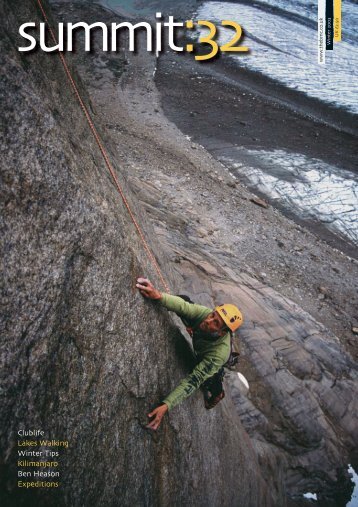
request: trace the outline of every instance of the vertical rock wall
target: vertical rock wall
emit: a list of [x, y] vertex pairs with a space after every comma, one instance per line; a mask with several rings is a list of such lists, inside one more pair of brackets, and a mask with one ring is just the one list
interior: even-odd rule
[[[164, 505], [259, 506], [272, 505], [271, 494], [262, 478], [249, 440], [229, 400], [214, 412], [205, 412], [199, 394], [173, 411], [159, 432], [154, 434], [144, 429], [145, 415], [179, 380], [187, 371], [187, 352], [183, 340], [165, 312], [150, 302], [144, 302], [134, 289], [135, 276], [152, 272], [133, 227], [108, 175], [81, 111], [68, 85], [57, 54], [22, 54], [17, 51], [19, 26], [25, 22], [42, 20], [34, 1], [1, 2], [2, 37], [1, 42], [1, 96], [3, 125], [1, 143], [1, 255], [3, 259], [1, 333], [1, 493], [6, 505], [109, 505]], [[46, 437], [69, 441], [70, 448], [62, 454], [60, 487], [56, 489], [35, 488], [25, 491], [17, 486], [17, 430], [22, 429], [44, 429]], [[163, 270], [166, 271], [165, 255], [158, 248]], [[110, 144], [110, 154], [118, 168], [119, 163]], [[145, 232], [151, 237], [152, 229], [144, 223]], [[138, 216], [142, 218], [141, 210], [133, 204]], [[120, 175], [125, 189], [125, 177]]]

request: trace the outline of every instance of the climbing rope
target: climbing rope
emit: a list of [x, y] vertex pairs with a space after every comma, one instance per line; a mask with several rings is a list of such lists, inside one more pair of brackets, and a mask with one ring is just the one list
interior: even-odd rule
[[[61, 51], [57, 51], [63, 65], [65, 71], [74, 91], [80, 105], [86, 118], [93, 135], [104, 159], [106, 165], [111, 175], [115, 185], [120, 195], [134, 225], [143, 244], [145, 250], [149, 259], [156, 271], [166, 292], [170, 292], [169, 287], [153, 254], [145, 238], [144, 234], [133, 213], [116, 174], [105, 149], [99, 137], [97, 130], [91, 117], [83, 101], [64, 57]], [[55, 45], [57, 45], [57, 40], [48, 20], [48, 18], [42, 4], [41, 0], [37, 0], [37, 3], [42, 13], [45, 22], [49, 30], [52, 39]]]

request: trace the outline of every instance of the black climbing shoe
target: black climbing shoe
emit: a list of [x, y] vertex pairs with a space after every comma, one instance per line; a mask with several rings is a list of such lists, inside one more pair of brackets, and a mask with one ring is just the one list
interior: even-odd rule
[[215, 397], [210, 397], [212, 398], [208, 399], [205, 398], [205, 408], [208, 410], [213, 408], [225, 397], [225, 393], [223, 390], [220, 394]]

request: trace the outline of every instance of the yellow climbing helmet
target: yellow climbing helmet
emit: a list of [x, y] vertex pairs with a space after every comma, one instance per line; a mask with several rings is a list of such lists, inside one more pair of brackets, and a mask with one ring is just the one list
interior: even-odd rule
[[230, 304], [223, 304], [214, 308], [218, 313], [229, 329], [233, 332], [239, 328], [243, 322], [243, 318], [242, 314], [238, 308], [234, 305]]

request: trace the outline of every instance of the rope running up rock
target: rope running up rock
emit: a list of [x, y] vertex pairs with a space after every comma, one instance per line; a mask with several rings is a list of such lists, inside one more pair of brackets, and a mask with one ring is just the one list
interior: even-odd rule
[[[144, 234], [131, 209], [127, 199], [119, 182], [118, 178], [110, 161], [107, 153], [99, 137], [97, 130], [91, 117], [83, 101], [62, 52], [58, 51], [59, 56], [63, 65], [65, 71], [70, 82], [81, 107], [94, 137], [104, 159], [106, 165], [111, 175], [115, 185], [119, 193], [142, 242], [145, 250], [149, 259], [156, 271], [166, 292], [170, 292], [169, 287], [165, 280], [160, 268], [145, 238]], [[49, 23], [48, 18], [42, 4], [41, 0], [37, 0], [37, 3], [42, 13], [44, 20], [47, 25], [52, 39], [55, 45], [57, 44], [57, 39]]]

